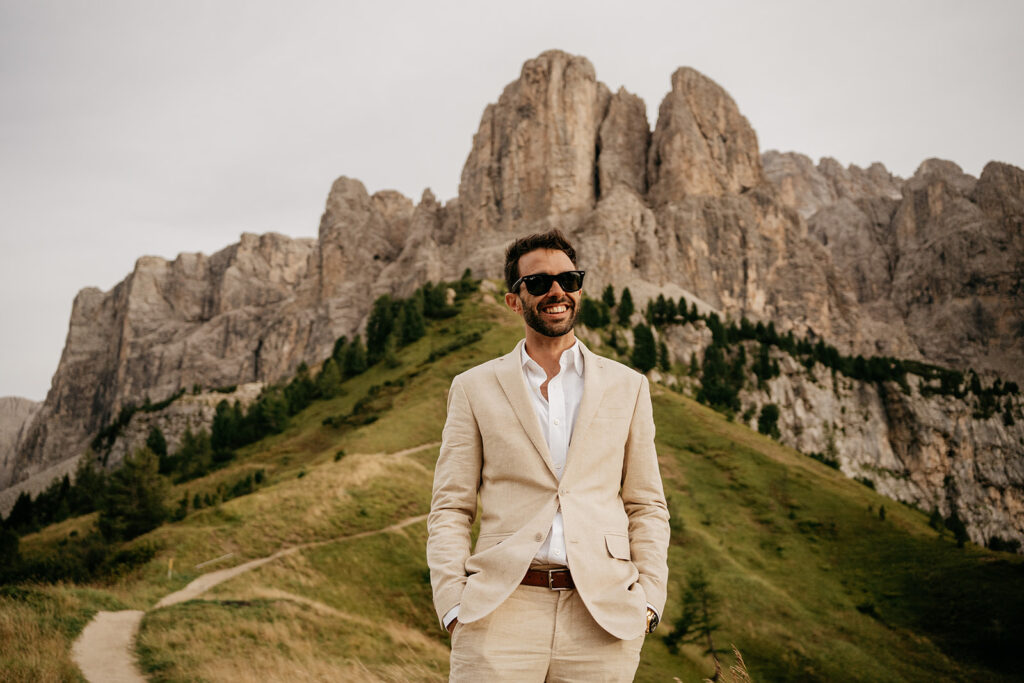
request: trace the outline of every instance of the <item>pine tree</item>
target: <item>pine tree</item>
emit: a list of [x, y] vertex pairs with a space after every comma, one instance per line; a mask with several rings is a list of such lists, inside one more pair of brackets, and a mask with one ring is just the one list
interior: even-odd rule
[[773, 403], [768, 403], [763, 406], [758, 417], [758, 431], [763, 434], [771, 436], [774, 440], [780, 438], [780, 432], [778, 426], [778, 421], [780, 414], [779, 407]]
[[396, 336], [391, 336], [386, 340], [385, 345], [384, 352], [381, 359], [388, 368], [396, 368], [401, 365], [401, 361], [398, 359], [396, 351]]
[[635, 310], [632, 296], [628, 287], [623, 290], [617, 311], [617, 320], [620, 325], [628, 326], [632, 315]]
[[346, 347], [348, 342], [347, 337], [343, 335], [336, 340], [333, 347], [331, 356], [339, 366], [342, 364]]
[[112, 474], [100, 507], [100, 513], [97, 524], [103, 537], [108, 540], [128, 540], [154, 529], [167, 519], [168, 513], [164, 503], [169, 487], [167, 479], [158, 473], [159, 464], [157, 456], [144, 447], [126, 458], [121, 467]]
[[366, 334], [367, 362], [371, 367], [382, 358], [387, 338], [392, 334], [395, 323], [395, 314], [391, 296], [383, 295], [375, 301], [367, 323]]
[[661, 370], [667, 373], [671, 368], [667, 346], [665, 342], [661, 341], [658, 345], [658, 365]]
[[17, 574], [20, 570], [21, 561], [21, 557], [19, 549], [20, 541], [18, 535], [11, 529], [4, 527], [0, 527], [0, 585], [9, 582], [13, 583]]
[[204, 428], [197, 432], [193, 432], [188, 426], [182, 438], [182, 443], [174, 457], [174, 469], [181, 473], [182, 479], [193, 479], [204, 475], [210, 471], [213, 463], [213, 449], [209, 435]]
[[413, 295], [403, 303], [403, 308], [404, 316], [402, 330], [402, 337], [401, 341], [402, 345], [410, 344], [425, 336], [426, 332], [425, 322], [423, 312], [423, 301], [422, 296]]
[[952, 531], [958, 547], [962, 548], [969, 539], [969, 535], [964, 523], [960, 518], [955, 508], [952, 513], [945, 523], [946, 528]]
[[94, 511], [102, 498], [106, 484], [106, 474], [95, 466], [95, 460], [91, 453], [87, 453], [81, 457], [76, 469], [74, 485], [69, 493], [69, 501], [72, 514], [77, 515], [85, 514]]
[[596, 329], [603, 327], [606, 321], [606, 315], [603, 311], [600, 303], [588, 297], [584, 296], [580, 306], [580, 320], [587, 328]]
[[5, 521], [5, 526], [15, 530], [20, 533], [26, 533], [34, 529], [35, 525], [33, 510], [33, 501], [31, 496], [26, 491], [22, 491], [19, 495], [11, 511]]
[[236, 446], [239, 441], [238, 437], [239, 425], [235, 423], [235, 413], [227, 400], [221, 400], [216, 407], [211, 429], [211, 445], [215, 453], [229, 450]]
[[720, 627], [716, 620], [717, 596], [711, 591], [709, 582], [702, 568], [696, 567], [687, 578], [687, 585], [682, 598], [682, 614], [673, 625], [673, 630], [662, 638], [671, 654], [678, 654], [680, 646], [687, 643], [703, 644], [705, 653], [713, 657], [717, 671], [719, 667], [717, 655], [720, 651], [714, 647], [713, 635]]
[[660, 293], [653, 304], [652, 317], [654, 325], [663, 325], [668, 321], [667, 312], [667, 306], [668, 304], [664, 294]]
[[663, 310], [664, 324], [674, 324], [677, 313], [676, 307], [674, 301], [670, 298], [666, 298]]
[[329, 399], [337, 395], [341, 387], [341, 372], [334, 358], [330, 357], [324, 361], [321, 371], [317, 376], [316, 385], [317, 394], [322, 398]]
[[360, 335], [357, 334], [346, 350], [343, 367], [342, 366], [343, 375], [346, 379], [361, 374], [367, 370], [367, 359], [366, 350], [362, 342]]
[[602, 296], [602, 300], [609, 309], [614, 308], [616, 304], [614, 287], [609, 283], [603, 291]]
[[297, 368], [295, 376], [284, 390], [289, 415], [296, 415], [309, 405], [315, 396], [316, 392], [316, 386], [309, 373], [308, 365], [302, 361]]
[[634, 367], [642, 373], [646, 373], [657, 365], [657, 351], [653, 335], [649, 327], [643, 324], [639, 324], [633, 328], [634, 336], [634, 346], [631, 358], [631, 362]]
[[167, 445], [166, 440], [162, 431], [157, 425], [152, 425], [146, 440], [146, 447], [159, 457], [166, 457], [167, 453]]

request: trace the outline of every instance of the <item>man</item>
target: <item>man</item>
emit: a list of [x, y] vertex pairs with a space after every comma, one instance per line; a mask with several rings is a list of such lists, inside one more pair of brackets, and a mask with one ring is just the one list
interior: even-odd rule
[[[668, 517], [654, 444], [654, 426], [647, 378], [620, 364], [591, 353], [572, 333], [582, 294], [583, 272], [576, 270], [576, 252], [561, 233], [554, 231], [518, 239], [506, 250], [506, 304], [524, 319], [525, 337], [511, 353], [461, 373], [452, 382], [428, 521], [427, 555], [437, 616], [452, 635], [451, 674], [452, 681], [629, 681], [635, 675], [644, 634], [656, 626], [666, 598]], [[471, 553], [471, 531], [480, 497], [480, 534]]]

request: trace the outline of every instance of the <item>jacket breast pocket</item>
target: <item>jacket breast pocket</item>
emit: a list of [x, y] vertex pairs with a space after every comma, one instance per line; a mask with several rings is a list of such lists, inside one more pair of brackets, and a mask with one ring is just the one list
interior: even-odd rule
[[623, 534], [617, 534], [607, 533], [605, 537], [606, 548], [610, 556], [614, 558], [628, 561], [631, 560], [630, 548], [628, 536]]

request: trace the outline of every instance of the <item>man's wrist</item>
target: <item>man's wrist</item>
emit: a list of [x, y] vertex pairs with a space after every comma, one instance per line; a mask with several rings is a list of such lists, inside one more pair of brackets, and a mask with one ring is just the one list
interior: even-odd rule
[[442, 619], [443, 625], [450, 635], [454, 629], [454, 626], [457, 620], [460, 605], [456, 605], [446, 613]]

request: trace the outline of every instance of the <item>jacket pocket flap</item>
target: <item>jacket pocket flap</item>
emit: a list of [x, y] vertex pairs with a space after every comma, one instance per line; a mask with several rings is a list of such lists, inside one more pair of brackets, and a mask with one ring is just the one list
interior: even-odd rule
[[500, 543], [513, 535], [513, 533], [490, 533], [486, 534], [481, 534], [478, 538], [473, 552], [478, 553], [500, 544]]
[[629, 561], [631, 558], [630, 553], [629, 540], [626, 535], [616, 534], [606, 534], [605, 538], [607, 549], [610, 555], [615, 558]]

